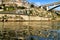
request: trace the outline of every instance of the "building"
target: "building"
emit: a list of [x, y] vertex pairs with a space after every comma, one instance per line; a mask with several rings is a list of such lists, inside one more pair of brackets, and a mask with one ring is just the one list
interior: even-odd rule
[[[18, 6], [30, 7], [29, 6], [28, 2], [25, 1], [27, 0], [3, 0], [3, 4], [5, 4], [5, 6], [11, 6], [11, 5], [19, 7]], [[2, 4], [2, 0], [0, 0], [0, 6]]]
[[0, 0], [0, 6], [2, 3], [2, 1]]

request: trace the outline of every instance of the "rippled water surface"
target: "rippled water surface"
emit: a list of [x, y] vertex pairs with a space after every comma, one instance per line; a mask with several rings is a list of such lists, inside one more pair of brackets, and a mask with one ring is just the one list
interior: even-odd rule
[[[0, 30], [5, 29], [3, 28], [7, 28], [9, 31], [9, 29], [14, 30], [23, 30], [27, 31], [27, 34], [29, 32], [31, 34], [28, 39], [31, 40], [31, 36], [34, 40], [38, 40], [36, 39], [41, 40], [60, 40], [60, 22], [58, 21], [48, 21], [50, 22], [46, 21], [41, 21], [37, 22], [3, 22], [5, 23], [1, 22], [0, 23]], [[30, 29], [31, 29], [31, 30], [30, 31]], [[47, 30], [48, 30], [48, 31], [47, 32]], [[33, 35], [33, 36], [32, 37], [32, 35]]]

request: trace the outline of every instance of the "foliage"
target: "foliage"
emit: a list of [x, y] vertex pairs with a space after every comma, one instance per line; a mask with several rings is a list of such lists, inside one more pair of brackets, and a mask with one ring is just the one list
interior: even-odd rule
[[30, 7], [33, 8], [34, 6], [32, 3]]
[[[14, 7], [12, 6], [8, 7], [4, 7], [5, 12], [6, 11], [11, 11], [14, 10]], [[7, 9], [8, 9], [9, 10], [7, 10]]]
[[20, 9], [24, 9], [26, 8], [22, 6], [20, 6], [16, 8]]

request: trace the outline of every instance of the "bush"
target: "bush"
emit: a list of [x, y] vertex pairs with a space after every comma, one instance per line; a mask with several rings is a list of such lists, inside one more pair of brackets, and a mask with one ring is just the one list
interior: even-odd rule
[[[14, 7], [12, 6], [8, 7], [5, 7], [4, 8], [5, 11], [10, 11], [14, 10]], [[8, 10], [6, 9], [8, 8]]]
[[33, 8], [34, 6], [32, 3], [30, 7]]
[[25, 9], [27, 7], [22, 7], [24, 6], [20, 7], [22, 6], [16, 8], [21, 9]]

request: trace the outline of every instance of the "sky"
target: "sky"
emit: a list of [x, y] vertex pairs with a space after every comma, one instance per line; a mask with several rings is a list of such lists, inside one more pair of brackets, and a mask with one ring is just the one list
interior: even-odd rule
[[51, 3], [60, 1], [60, 0], [28, 0], [28, 2], [37, 4], [38, 5], [42, 5]]
[[[42, 5], [49, 4], [55, 2], [59, 2], [60, 0], [27, 0], [28, 2], [33, 3], [39, 6]], [[55, 9], [60, 9], [60, 7], [59, 7]]]

